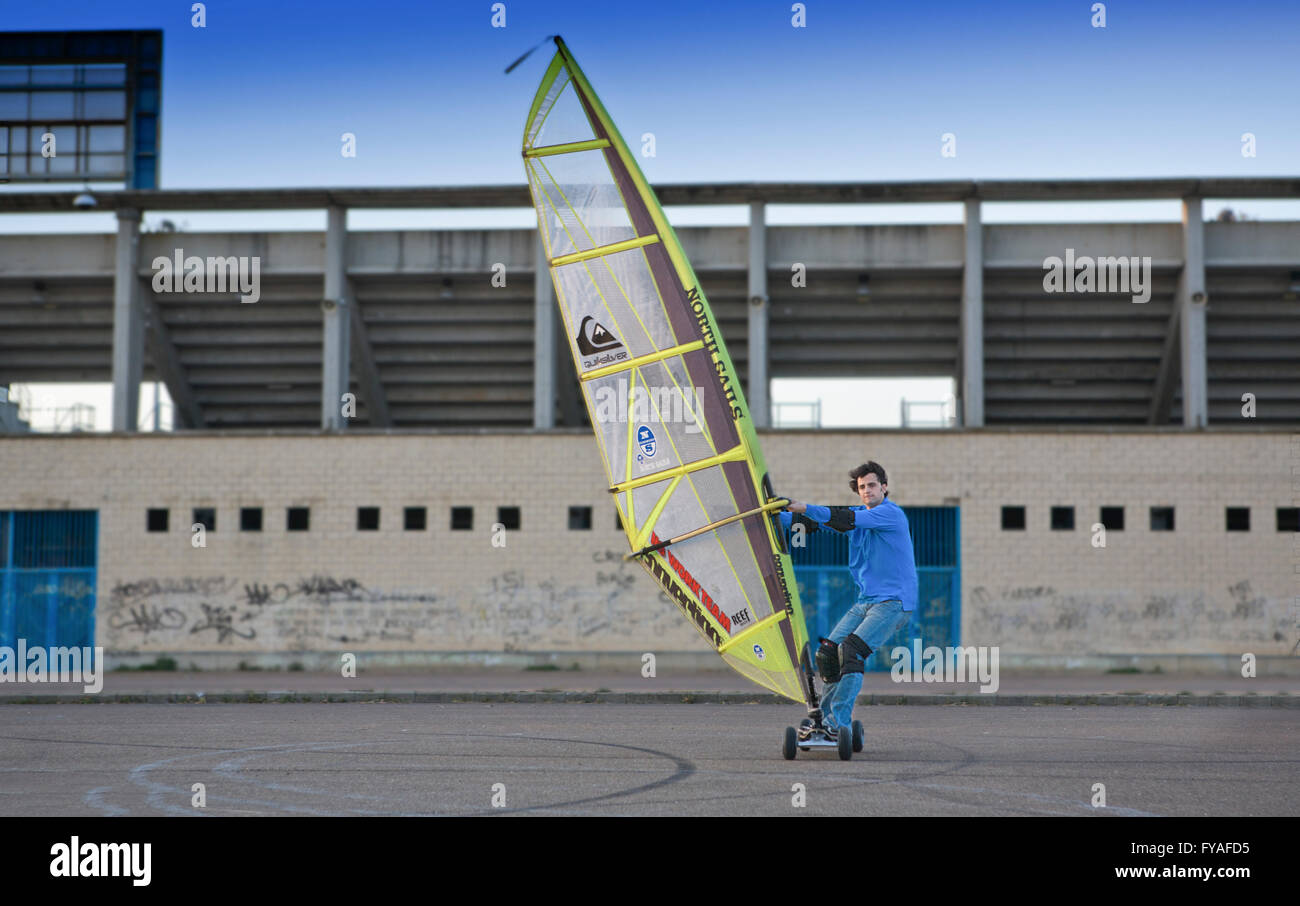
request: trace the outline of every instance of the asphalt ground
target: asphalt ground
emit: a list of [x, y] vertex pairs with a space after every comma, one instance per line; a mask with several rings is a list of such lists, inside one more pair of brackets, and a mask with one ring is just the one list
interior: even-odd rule
[[[1296, 815], [1300, 810], [1299, 710], [1287, 708], [1020, 706], [858, 707], [856, 714], [866, 725], [866, 749], [846, 763], [829, 751], [781, 758], [783, 728], [803, 716], [801, 706], [677, 704], [208, 704], [56, 705], [0, 706], [0, 814], [12, 816], [178, 815], [658, 815], [1179, 816]], [[1105, 784], [1106, 807], [1094, 807], [1095, 784]], [[205, 807], [193, 806], [194, 784], [204, 784]]]
[[[524, 670], [360, 671], [354, 678], [335, 673], [263, 671], [123, 671], [104, 674], [102, 691], [87, 695], [82, 684], [0, 682], [0, 704], [34, 701], [168, 702], [242, 700], [259, 698], [327, 701], [382, 698], [394, 701], [429, 701], [592, 700], [619, 703], [644, 703], [784, 701], [731, 671], [660, 670], [655, 677], [643, 677], [637, 664], [626, 670]], [[1300, 676], [1263, 676], [1243, 679], [1240, 675], [1049, 673], [1002, 671], [995, 691], [982, 691], [979, 683], [893, 682], [888, 672], [867, 674], [862, 691], [864, 704], [939, 704], [961, 699], [973, 704], [1166, 704], [1172, 702], [1229, 706], [1300, 707]]]

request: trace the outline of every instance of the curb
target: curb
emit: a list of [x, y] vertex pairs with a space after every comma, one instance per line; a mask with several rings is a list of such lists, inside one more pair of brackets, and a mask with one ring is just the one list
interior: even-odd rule
[[[431, 704], [494, 703], [716, 704], [799, 704], [772, 693], [669, 692], [422, 692], [348, 691], [332, 692], [219, 692], [211, 695], [188, 693], [117, 693], [96, 695], [69, 693], [34, 695], [0, 695], [0, 705], [64, 704], [349, 703], [406, 703]], [[941, 694], [872, 694], [859, 696], [858, 704], [871, 706], [928, 705], [999, 706], [1180, 706], [1300, 708], [1300, 696], [1284, 695], [1168, 694]]]

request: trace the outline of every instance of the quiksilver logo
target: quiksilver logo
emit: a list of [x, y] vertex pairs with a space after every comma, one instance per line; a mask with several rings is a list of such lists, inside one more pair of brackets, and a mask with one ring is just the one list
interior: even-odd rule
[[585, 316], [581, 322], [580, 329], [576, 338], [578, 349], [584, 355], [592, 355], [605, 351], [621, 347], [623, 344], [617, 339], [599, 322], [595, 321], [592, 316]]

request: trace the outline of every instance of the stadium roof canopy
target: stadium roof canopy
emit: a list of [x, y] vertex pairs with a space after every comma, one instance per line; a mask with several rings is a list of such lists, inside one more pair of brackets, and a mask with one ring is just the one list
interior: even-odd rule
[[[757, 419], [764, 419], [768, 378], [948, 376], [956, 380], [964, 425], [1090, 425], [1282, 426], [1300, 421], [1300, 222], [1201, 222], [1201, 199], [1300, 198], [1300, 178], [1273, 178], [705, 184], [656, 187], [665, 204], [749, 204], [751, 227], [687, 228], [677, 231], [710, 299]], [[581, 425], [587, 413], [567, 362], [569, 339], [557, 321], [547, 268], [539, 267], [534, 229], [346, 231], [346, 209], [527, 207], [524, 186], [93, 191], [94, 210], [118, 212], [117, 235], [0, 235], [0, 382], [115, 382], [114, 423], [125, 430], [136, 424], [139, 379], [165, 380], [184, 426], [195, 428], [306, 427], [521, 428]], [[982, 202], [1162, 199], [1182, 199], [1183, 223], [982, 224]], [[960, 225], [769, 226], [766, 204], [892, 203], [960, 202], [966, 213]], [[327, 232], [140, 233], [140, 211], [315, 209], [329, 211]], [[1135, 305], [1134, 293], [1045, 292], [1044, 263], [1066, 256], [1150, 258], [1150, 299]], [[153, 287], [154, 261], [183, 257], [258, 259], [261, 285], [257, 303], [243, 305], [232, 292], [159, 292]], [[85, 212], [85, 191], [0, 193], [0, 213]], [[335, 400], [349, 390], [357, 395], [357, 416], [344, 422]], [[1254, 418], [1242, 418], [1246, 393], [1258, 402]]]

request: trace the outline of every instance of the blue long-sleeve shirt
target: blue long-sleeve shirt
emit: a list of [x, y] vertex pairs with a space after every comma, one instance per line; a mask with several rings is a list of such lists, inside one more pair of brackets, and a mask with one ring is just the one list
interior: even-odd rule
[[[886, 498], [872, 510], [860, 505], [853, 508], [855, 527], [850, 531], [849, 552], [849, 568], [858, 586], [860, 599], [898, 599], [902, 601], [904, 611], [914, 611], [918, 598], [918, 584], [913, 547], [905, 514], [899, 506]], [[805, 516], [815, 522], [825, 524], [831, 517], [830, 508], [808, 504]], [[793, 515], [783, 510], [780, 514], [783, 527], [791, 527]]]

